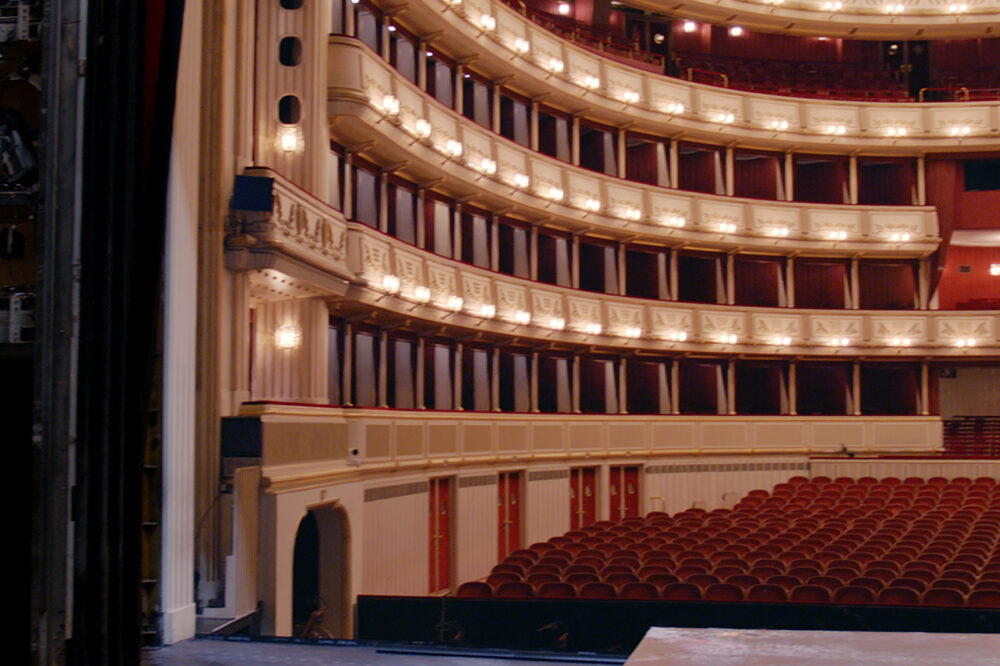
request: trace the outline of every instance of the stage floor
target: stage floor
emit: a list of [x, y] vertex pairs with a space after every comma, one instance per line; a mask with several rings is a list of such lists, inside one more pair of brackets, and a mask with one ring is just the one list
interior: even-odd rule
[[840, 666], [864, 664], [935, 665], [940, 664], [1000, 664], [1000, 636], [992, 634], [899, 633], [772, 630], [702, 629], [653, 627], [627, 661], [625, 666], [658, 665], [709, 666], [806, 664], [810, 666]]

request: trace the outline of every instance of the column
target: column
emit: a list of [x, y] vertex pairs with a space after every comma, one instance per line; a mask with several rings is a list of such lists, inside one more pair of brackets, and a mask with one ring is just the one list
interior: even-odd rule
[[572, 238], [571, 251], [571, 286], [575, 289], [579, 289], [580, 285], [580, 240], [578, 235], [574, 234]]
[[727, 196], [734, 196], [735, 186], [734, 180], [735, 176], [735, 165], [734, 150], [731, 144], [726, 147], [725, 160], [725, 188]]
[[231, 338], [232, 342], [231, 393], [230, 401], [232, 413], [236, 413], [242, 403], [250, 399], [250, 322], [249, 287], [248, 272], [232, 272], [232, 306], [233, 317]]
[[675, 189], [679, 189], [679, 148], [677, 139], [670, 139], [669, 169], [670, 187]]
[[353, 388], [352, 384], [353, 372], [353, 325], [349, 322], [345, 322], [344, 333], [344, 346], [342, 376], [342, 404], [347, 407], [353, 406]]
[[464, 62], [457, 62], [455, 69], [454, 96], [454, 109], [461, 115], [464, 109]]
[[858, 256], [851, 257], [850, 274], [850, 288], [851, 300], [850, 309], [854, 309], [856, 310], [860, 308], [859, 279], [859, 275]]
[[418, 186], [417, 191], [416, 230], [416, 245], [423, 249], [426, 245], [425, 239], [426, 231], [426, 216], [425, 209], [426, 201], [425, 188]]
[[378, 204], [378, 229], [383, 233], [388, 233], [388, 174], [385, 170], [380, 168], [376, 174], [377, 180]]
[[497, 83], [494, 82], [492, 88], [492, 105], [491, 120], [492, 128], [495, 133], [499, 134], [501, 130], [501, 106], [500, 102], [501, 92], [501, 86]]
[[531, 357], [530, 380], [530, 409], [532, 413], [539, 413], [538, 402], [538, 367], [539, 356], [538, 352], [533, 352]]
[[578, 115], [573, 115], [571, 119], [571, 164], [579, 166], [580, 162], [580, 119]]
[[617, 132], [617, 158], [616, 163], [617, 171], [616, 175], [620, 178], [626, 178], [626, 151], [627, 147], [626, 136], [626, 128], [619, 128]]
[[354, 4], [345, 5], [344, 16], [344, 31], [346, 35], [356, 36], [355, 6]]
[[794, 201], [794, 160], [793, 153], [790, 151], [785, 153], [785, 167], [784, 171], [785, 193], [785, 201]]
[[731, 357], [727, 363], [726, 382], [728, 415], [736, 415], [735, 402], [735, 360]]
[[425, 396], [425, 358], [426, 338], [422, 336], [418, 338], [418, 345], [416, 367], [416, 399], [415, 403], [418, 410], [422, 410], [426, 409]]
[[671, 409], [670, 413], [675, 415], [679, 414], [679, 364], [677, 359], [673, 359], [671, 362], [670, 375], [670, 393]]
[[499, 271], [499, 222], [496, 215], [490, 214], [490, 269], [493, 271]]
[[851, 154], [849, 160], [849, 204], [858, 204], [858, 162], [856, 154]]
[[377, 398], [378, 404], [382, 407], [388, 407], [387, 399], [388, 391], [388, 332], [385, 330], [381, 330], [379, 336], [379, 357], [377, 381]]
[[732, 252], [726, 255], [726, 304], [733, 305], [735, 301], [735, 286], [734, 282], [735, 272], [735, 256]]
[[573, 354], [573, 361], [572, 394], [572, 411], [577, 414], [581, 413], [580, 402], [580, 376], [581, 360], [579, 354]]
[[383, 17], [381, 28], [381, 57], [388, 63], [391, 59], [391, 34], [387, 28], [391, 21], [391, 14], [386, 13]]
[[465, 411], [462, 402], [463, 394], [462, 381], [463, 375], [462, 371], [463, 367], [463, 342], [457, 342], [456, 345], [453, 368], [453, 406], [456, 411]]
[[786, 306], [794, 309], [795, 305], [794, 264], [795, 260], [794, 255], [790, 255], [786, 261], [786, 273], [785, 277], [786, 289]]
[[[353, 205], [353, 184], [352, 153], [346, 151], [343, 160], [343, 187], [342, 210], [344, 217], [348, 219], [353, 219], [354, 208]], [[353, 11], [348, 13], [353, 16]]]
[[852, 365], [852, 397], [854, 405], [853, 415], [857, 416], [861, 416], [861, 381], [860, 362], [855, 360]]
[[491, 399], [492, 411], [496, 412], [500, 412], [500, 371], [500, 352], [499, 348], [494, 347], [492, 357], [491, 390]]
[[797, 415], [797, 364], [795, 360], [790, 360], [788, 368], [788, 393], [789, 415]]
[[452, 234], [452, 258], [460, 261], [462, 258], [462, 214], [463, 204], [459, 202], [455, 204], [455, 209], [452, 218], [453, 233]]
[[626, 259], [627, 255], [626, 250], [626, 243], [623, 242], [618, 244], [617, 268], [618, 274], [618, 295], [624, 295], [627, 293], [626, 284], [627, 271], [626, 270]]
[[[418, 40], [417, 45], [417, 84], [420, 90], [427, 91], [427, 58], [426, 54], [428, 49], [428, 44], [423, 40]], [[347, 14], [354, 14], [348, 9]]]
[[929, 308], [930, 272], [929, 258], [920, 258], [918, 265], [918, 289], [919, 309], [926, 310]]
[[529, 253], [530, 273], [530, 279], [538, 281], [538, 231], [537, 226], [531, 226], [531, 233]]
[[671, 248], [670, 253], [670, 263], [669, 298], [673, 301], [677, 301], [679, 296], [679, 288], [678, 277], [679, 273], [678, 268], [678, 250], [675, 248]]
[[929, 402], [929, 363], [925, 360], [921, 362], [920, 389], [920, 415], [925, 416], [930, 415]]
[[927, 205], [926, 194], [926, 156], [922, 154], [917, 157], [917, 185], [918, 205]]
[[538, 102], [533, 100], [531, 103], [531, 114], [529, 122], [530, 133], [529, 137], [530, 150], [537, 152], [539, 149], [539, 125], [538, 110], [539, 106]]
[[627, 357], [621, 357], [619, 362], [618, 371], [619, 394], [618, 405], [620, 414], [627, 414]]

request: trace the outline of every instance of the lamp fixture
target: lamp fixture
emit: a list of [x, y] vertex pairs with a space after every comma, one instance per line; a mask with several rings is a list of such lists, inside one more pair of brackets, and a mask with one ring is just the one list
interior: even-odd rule
[[571, 8], [570, 4], [565, 2], [558, 3], [557, 12], [562, 16], [566, 16], [570, 14]]
[[909, 131], [906, 127], [898, 126], [896, 127], [887, 127], [886, 132], [887, 136], [892, 137], [905, 137]]
[[526, 54], [530, 49], [530, 43], [525, 39], [521, 37], [516, 37], [513, 43], [513, 50], [520, 54]]
[[393, 295], [398, 292], [400, 288], [400, 280], [398, 276], [390, 274], [386, 274], [382, 276], [381, 285], [381, 290]]
[[825, 127], [824, 132], [828, 134], [835, 135], [844, 135], [846, 132], [846, 126], [842, 125], [829, 125]]
[[680, 330], [669, 330], [666, 335], [667, 340], [677, 342], [683, 342], [687, 340], [687, 332]]
[[384, 95], [380, 105], [383, 113], [388, 116], [397, 116], [400, 111], [400, 104], [399, 99], [390, 94]]
[[955, 342], [956, 346], [961, 348], [968, 347], [973, 347], [977, 344], [975, 338], [958, 338]]
[[775, 335], [772, 341], [774, 345], [779, 346], [788, 346], [791, 342], [791, 337], [786, 336]]
[[522, 325], [526, 325], [530, 323], [531, 319], [530, 313], [526, 311], [522, 310], [516, 310], [513, 315], [513, 319], [517, 324]]
[[512, 179], [514, 186], [518, 188], [527, 188], [530, 183], [530, 179], [528, 175], [523, 173], [515, 173]]
[[847, 240], [847, 231], [843, 230], [832, 230], [827, 233], [827, 238], [830, 240]]
[[564, 63], [562, 60], [553, 57], [548, 59], [544, 65], [545, 69], [549, 70], [550, 72], [558, 74], [564, 71]]
[[770, 122], [770, 128], [774, 130], [781, 131], [787, 130], [789, 126], [788, 120], [780, 119], [782, 120], [775, 119]]
[[598, 335], [603, 331], [601, 324], [594, 322], [587, 322], [583, 327], [584, 332], [590, 335]]
[[496, 26], [496, 19], [491, 15], [487, 14], [483, 14], [479, 19], [479, 23], [482, 28], [487, 31], [491, 31], [495, 30]]
[[950, 135], [954, 137], [957, 136], [965, 136], [969, 134], [972, 129], [968, 126], [959, 126], [951, 126], [949, 130]]
[[742, 27], [738, 26], [732, 26], [729, 30], [730, 36], [734, 37], [738, 37], [742, 36], [744, 31]]
[[831, 346], [840, 347], [847, 347], [850, 343], [850, 339], [845, 337], [843, 338], [836, 337], [831, 339], [830, 344]]
[[560, 317], [551, 317], [547, 323], [547, 327], [554, 330], [563, 330], [565, 327], [565, 319]]
[[418, 138], [425, 139], [431, 135], [431, 125], [426, 119], [418, 119], [414, 125], [414, 133]]
[[636, 207], [626, 206], [620, 210], [619, 215], [621, 218], [632, 221], [637, 221], [641, 219], [642, 215], [642, 211]]
[[445, 145], [445, 152], [449, 155], [456, 158], [462, 155], [463, 149], [462, 143], [454, 139], [448, 139]]
[[893, 337], [890, 342], [891, 346], [900, 347], [909, 347], [911, 343], [911, 339], [907, 337]]
[[906, 242], [910, 241], [911, 237], [910, 233], [906, 232], [899, 232], [897, 233], [892, 233], [889, 238], [893, 242]]
[[995, 263], [990, 265], [989, 272], [990, 276], [1000, 276], [1000, 263]]
[[301, 342], [301, 330], [296, 326], [288, 324], [276, 329], [274, 339], [275, 344], [278, 349], [289, 351], [298, 347]]
[[691, 33], [695, 31], [697, 27], [696, 23], [692, 21], [684, 21], [682, 30], [686, 33]]
[[723, 233], [735, 233], [737, 229], [736, 225], [732, 223], [719, 223], [719, 231]]
[[597, 77], [590, 74], [583, 76], [579, 83], [581, 86], [590, 90], [594, 90], [600, 87], [600, 79]]
[[630, 326], [625, 328], [623, 332], [623, 336], [627, 338], [635, 339], [640, 337], [642, 333], [642, 329], [639, 327]]
[[454, 312], [457, 312], [461, 310], [464, 304], [464, 299], [456, 295], [450, 295], [447, 299], [444, 304], [443, 304], [445, 308]]
[[724, 111], [721, 111], [714, 113], [713, 118], [714, 121], [721, 124], [729, 124], [733, 123], [735, 119], [735, 116], [732, 112], [728, 113]]
[[483, 318], [492, 319], [496, 314], [496, 305], [489, 303], [484, 303], [480, 305], [478, 314]]
[[278, 131], [277, 138], [278, 147], [285, 153], [294, 153], [301, 152], [304, 147], [304, 141], [301, 128], [297, 125], [282, 125]]
[[843, 8], [842, 2], [838, 1], [828, 1], [823, 4], [823, 9], [826, 11], [838, 11]]
[[664, 218], [664, 223], [665, 225], [677, 228], [682, 228], [686, 225], [686, 221], [685, 217], [677, 215], [672, 215]]
[[419, 285], [413, 289], [412, 299], [419, 303], [427, 303], [430, 299], [430, 290], [427, 286]]
[[723, 333], [720, 337], [720, 342], [723, 344], [735, 344], [738, 340], [738, 336], [735, 334], [729, 334]]

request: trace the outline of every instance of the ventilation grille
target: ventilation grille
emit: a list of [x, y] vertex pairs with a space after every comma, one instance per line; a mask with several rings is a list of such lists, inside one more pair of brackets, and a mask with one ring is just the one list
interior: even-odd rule
[[564, 469], [562, 470], [552, 470], [529, 472], [527, 476], [528, 481], [539, 481], [555, 479], [569, 479], [569, 470]]
[[462, 477], [458, 478], [458, 484], [459, 488], [466, 488], [493, 485], [497, 484], [497, 475], [492, 474], [489, 475]]
[[762, 471], [807, 471], [811, 468], [808, 462], [766, 462], [764, 463], [729, 463], [705, 464], [652, 465], [645, 468], [647, 474], [683, 474], [695, 472], [739, 472]]
[[425, 481], [411, 483], [398, 485], [375, 488], [370, 488], [365, 490], [364, 499], [365, 503], [375, 501], [396, 498], [416, 494], [429, 492], [429, 483]]

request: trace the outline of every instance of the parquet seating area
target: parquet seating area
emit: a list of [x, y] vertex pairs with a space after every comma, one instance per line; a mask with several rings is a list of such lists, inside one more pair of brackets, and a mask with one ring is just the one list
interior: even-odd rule
[[484, 581], [465, 583], [457, 590], [458, 597], [501, 598], [552, 598], [736, 601], [907, 605], [1000, 608], [1000, 487], [994, 478], [860, 478], [794, 477], [770, 490], [753, 490], [731, 509], [688, 509], [672, 516], [659, 512], [615, 522], [602, 521], [511, 553]]

